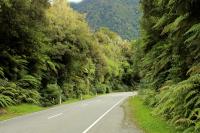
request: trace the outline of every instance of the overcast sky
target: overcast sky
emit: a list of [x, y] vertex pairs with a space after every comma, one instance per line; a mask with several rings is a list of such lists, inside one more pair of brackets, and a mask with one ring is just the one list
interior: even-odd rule
[[82, 1], [83, 0], [68, 0], [69, 2], [73, 2], [78, 3]]

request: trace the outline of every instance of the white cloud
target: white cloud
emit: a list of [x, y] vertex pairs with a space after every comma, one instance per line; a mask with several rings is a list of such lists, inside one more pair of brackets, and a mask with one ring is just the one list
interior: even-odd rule
[[67, 0], [70, 2], [78, 3], [84, 0]]

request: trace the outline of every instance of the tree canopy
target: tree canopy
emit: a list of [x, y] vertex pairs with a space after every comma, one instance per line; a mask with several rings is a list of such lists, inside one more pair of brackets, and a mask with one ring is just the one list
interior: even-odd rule
[[121, 91], [129, 89], [126, 84], [122, 80], [125, 70], [129, 66], [128, 61], [128, 57], [124, 57], [127, 53], [126, 48], [127, 50], [130, 46], [129, 42], [125, 41], [118, 35], [105, 28], [103, 28], [93, 33], [85, 20], [84, 16], [74, 11], [65, 0], [54, 0], [51, 4], [46, 0], [20, 0], [14, 1], [12, 0], [0, 1], [0, 87], [0, 107], [24, 103], [32, 103], [47, 106], [58, 104], [60, 96], [64, 102], [69, 98], [77, 98], [82, 95], [86, 95], [98, 93], [110, 93], [112, 90]]

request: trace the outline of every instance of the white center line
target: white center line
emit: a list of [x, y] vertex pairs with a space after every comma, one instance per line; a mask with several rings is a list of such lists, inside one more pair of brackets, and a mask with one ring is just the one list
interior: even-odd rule
[[82, 105], [82, 107], [89, 106], [91, 104], [96, 104], [97, 102], [101, 102], [101, 100], [93, 100], [95, 101], [90, 101], [82, 103], [81, 107]]
[[51, 119], [59, 116], [63, 114], [64, 113], [61, 113], [48, 117], [48, 119]]
[[124, 98], [119, 101], [109, 109], [102, 115], [92, 124], [85, 130], [81, 133], [86, 133], [93, 127], [104, 117], [111, 111], [119, 104], [126, 98]]

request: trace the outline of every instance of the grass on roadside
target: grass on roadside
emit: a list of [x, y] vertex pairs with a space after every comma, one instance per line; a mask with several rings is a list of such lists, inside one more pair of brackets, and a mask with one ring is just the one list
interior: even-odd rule
[[95, 95], [84, 95], [83, 97], [83, 101], [84, 100], [90, 99], [95, 97]]
[[34, 112], [40, 111], [46, 109], [46, 108], [38, 106], [38, 105], [22, 104], [23, 105], [11, 106], [5, 109], [6, 110], [6, 114], [0, 115], [0, 121], [16, 117], [17, 116], [23, 115]]
[[[22, 105], [12, 106], [11, 106], [5, 109], [6, 113], [7, 114], [0, 115], [0, 121], [9, 119], [19, 116], [35, 112], [41, 111], [49, 108], [47, 107], [42, 107], [37, 105], [25, 104], [20, 104]], [[80, 99], [70, 99], [64, 102], [62, 103], [64, 104], [68, 104], [80, 101]], [[84, 100], [94, 98], [95, 96], [88, 95], [84, 95], [82, 99]]]
[[165, 121], [159, 117], [157, 116], [152, 116], [151, 112], [152, 110], [147, 106], [143, 104], [143, 100], [138, 96], [137, 96], [129, 99], [129, 105], [131, 113], [131, 118], [135, 123], [138, 127], [139, 127], [146, 133], [176, 133], [175, 127], [174, 127], [170, 125]]
[[[80, 101], [81, 99], [78, 99], [72, 98], [70, 99], [66, 100], [68, 101], [63, 102], [63, 104], [68, 104]], [[82, 97], [82, 100], [85, 100], [90, 99], [96, 97], [93, 95], [85, 95]]]

